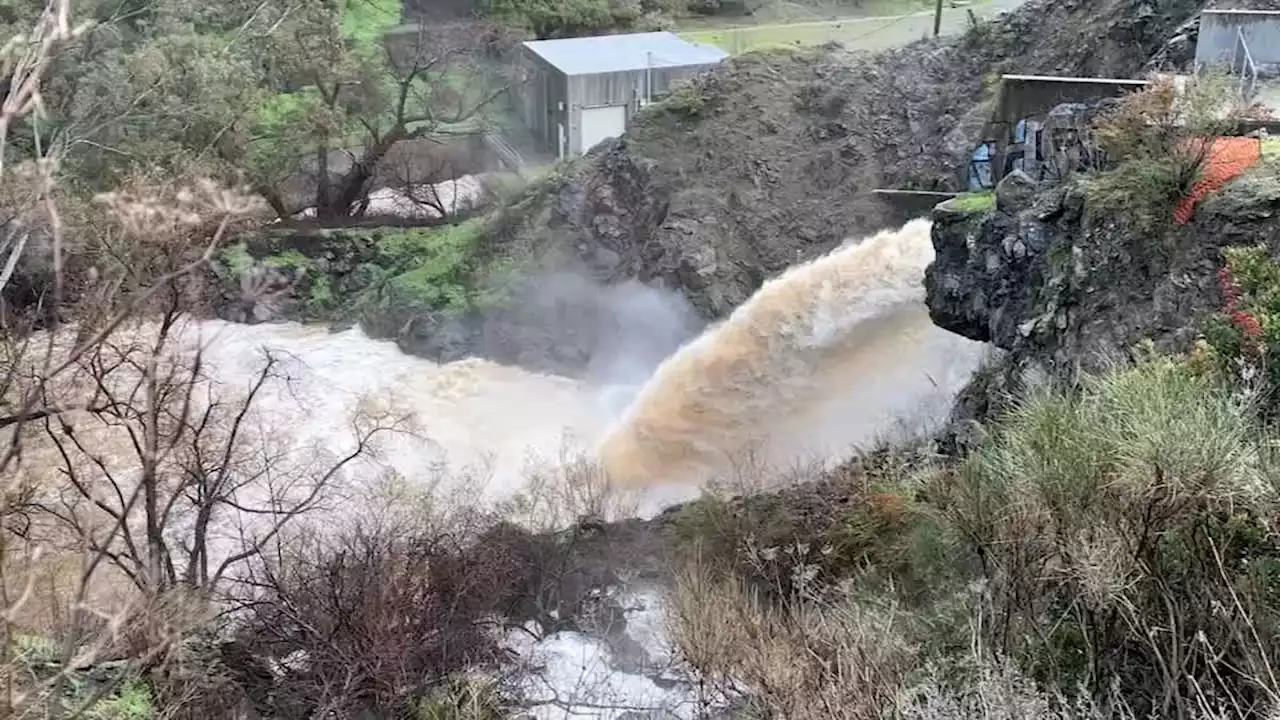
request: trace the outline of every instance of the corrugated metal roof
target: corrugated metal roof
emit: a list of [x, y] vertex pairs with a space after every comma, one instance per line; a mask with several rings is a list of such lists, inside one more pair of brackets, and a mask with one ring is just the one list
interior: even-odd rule
[[583, 75], [645, 69], [651, 61], [654, 68], [715, 64], [727, 57], [727, 53], [717, 47], [690, 43], [669, 32], [652, 32], [533, 41], [524, 42], [526, 47], [567, 75]]

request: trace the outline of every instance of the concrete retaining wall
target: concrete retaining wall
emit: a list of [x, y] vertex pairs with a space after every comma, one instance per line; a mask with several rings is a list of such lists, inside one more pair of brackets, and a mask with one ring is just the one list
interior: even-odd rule
[[1197, 67], [1232, 62], [1236, 44], [1237, 30], [1242, 30], [1254, 61], [1262, 71], [1265, 65], [1280, 69], [1280, 11], [1248, 10], [1203, 10], [1201, 17], [1195, 60]]
[[1118, 97], [1146, 86], [1147, 81], [1134, 79], [1015, 75], [1003, 75], [1001, 81], [999, 100], [984, 130], [983, 140], [993, 142], [992, 163], [992, 181], [997, 184], [1003, 176], [1009, 149], [1017, 123], [1023, 119], [1038, 120], [1062, 103], [1090, 103], [1106, 98]]

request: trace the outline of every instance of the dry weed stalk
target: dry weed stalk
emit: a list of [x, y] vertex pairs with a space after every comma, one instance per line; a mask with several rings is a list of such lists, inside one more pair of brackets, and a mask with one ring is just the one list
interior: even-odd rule
[[759, 715], [803, 720], [880, 718], [882, 709], [889, 705], [914, 661], [914, 648], [906, 642], [898, 625], [903, 618], [894, 606], [870, 607], [838, 593], [823, 597], [814, 594], [794, 600], [782, 608], [771, 606], [739, 580], [720, 577], [696, 561], [682, 570], [669, 604], [669, 630], [683, 659], [697, 671], [705, 706], [723, 703], [725, 698], [741, 698]]
[[[195, 275], [231, 230], [252, 219], [261, 205], [244, 194], [200, 179], [185, 189], [141, 184], [96, 198], [113, 224], [103, 227], [102, 265], [76, 326], [66, 333], [58, 323], [66, 301], [63, 224], [56, 200], [57, 158], [48, 155], [10, 170], [0, 162], [0, 178], [15, 203], [0, 240], [0, 290], [14, 274], [36, 231], [48, 237], [54, 290], [44, 309], [52, 320], [43, 334], [12, 334], [4, 341], [0, 386], [0, 477], [4, 478], [0, 494], [0, 672], [4, 672], [0, 714], [62, 714], [70, 678], [90, 667], [111, 667], [113, 679], [75, 701], [69, 715], [82, 715], [124, 678], [167, 663], [179, 641], [205, 622], [208, 594], [235, 564], [255, 554], [290, 520], [314, 506], [327, 484], [389, 425], [386, 418], [361, 418], [354, 427], [356, 447], [326, 468], [308, 467], [282, 486], [268, 450], [249, 458], [241, 441], [255, 396], [280, 372], [272, 357], [241, 399], [214, 398], [204, 374], [201, 350], [183, 355], [176, 346]], [[86, 31], [87, 25], [72, 27], [68, 0], [51, 0], [30, 34], [10, 40], [0, 52], [10, 80], [0, 112], [0, 148], [17, 122], [41, 111], [41, 89], [59, 49]], [[58, 630], [59, 646], [52, 673], [34, 673], [19, 662], [14, 646], [20, 633]], [[231, 510], [268, 517], [267, 526], [241, 535], [239, 548], [214, 557], [212, 528]], [[94, 593], [109, 566], [120, 570], [139, 590], [123, 604], [101, 605]], [[42, 585], [47, 562], [68, 552], [83, 557], [68, 587], [54, 594]], [[63, 628], [25, 626], [28, 608], [66, 603]], [[38, 486], [24, 469], [24, 451], [34, 443], [46, 450], [44, 472], [55, 486]], [[125, 439], [127, 463], [112, 461], [94, 442], [109, 433]], [[244, 496], [247, 488], [269, 476], [274, 483], [256, 503]], [[59, 528], [72, 539], [59, 551], [42, 532]], [[159, 315], [149, 334], [125, 325], [155, 312]]]

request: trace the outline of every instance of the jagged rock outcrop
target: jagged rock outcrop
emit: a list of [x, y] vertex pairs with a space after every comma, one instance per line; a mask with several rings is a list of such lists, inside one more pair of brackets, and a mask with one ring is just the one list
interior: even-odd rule
[[604, 281], [633, 277], [680, 289], [706, 317], [721, 317], [750, 296], [763, 280], [789, 266], [825, 253], [849, 237], [871, 233], [892, 220], [870, 191], [884, 186], [942, 190], [960, 190], [986, 115], [990, 78], [1002, 72], [1051, 73], [1121, 77], [1134, 75], [1200, 6], [1193, 0], [1032, 0], [1020, 9], [958, 37], [924, 41], [873, 55], [830, 47], [739, 56], [698, 80], [694, 88], [650, 108], [623, 140], [608, 144], [589, 156], [562, 191], [542, 233], [551, 239], [569, 239]]
[[[1083, 177], [1030, 193], [999, 193], [995, 209], [969, 213], [946, 202], [935, 209], [933, 236], [937, 257], [926, 275], [927, 302], [936, 325], [973, 339], [988, 342], [1008, 352], [1004, 369], [990, 372], [962, 398], [956, 417], [979, 415], [990, 407], [991, 393], [1007, 391], [1017, 375], [1033, 368], [1064, 378], [1081, 369], [1096, 369], [1133, 351], [1146, 340], [1165, 351], [1184, 351], [1193, 346], [1204, 318], [1221, 309], [1223, 300], [1216, 274], [1223, 264], [1222, 247], [1267, 245], [1280, 258], [1280, 165], [1264, 162], [1200, 203], [1192, 223], [1175, 225], [1170, 207], [1168, 220], [1153, 226], [1122, 210], [1106, 212], [1091, 207]], [[1005, 182], [1025, 190], [1026, 178], [1009, 177]]]

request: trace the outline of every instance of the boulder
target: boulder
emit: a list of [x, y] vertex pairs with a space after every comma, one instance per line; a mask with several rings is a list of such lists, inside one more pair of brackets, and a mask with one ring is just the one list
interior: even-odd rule
[[995, 190], [997, 210], [1008, 213], [1014, 213], [1029, 206], [1036, 197], [1037, 184], [1031, 177], [1021, 170], [1014, 170], [1003, 178], [997, 185]]

